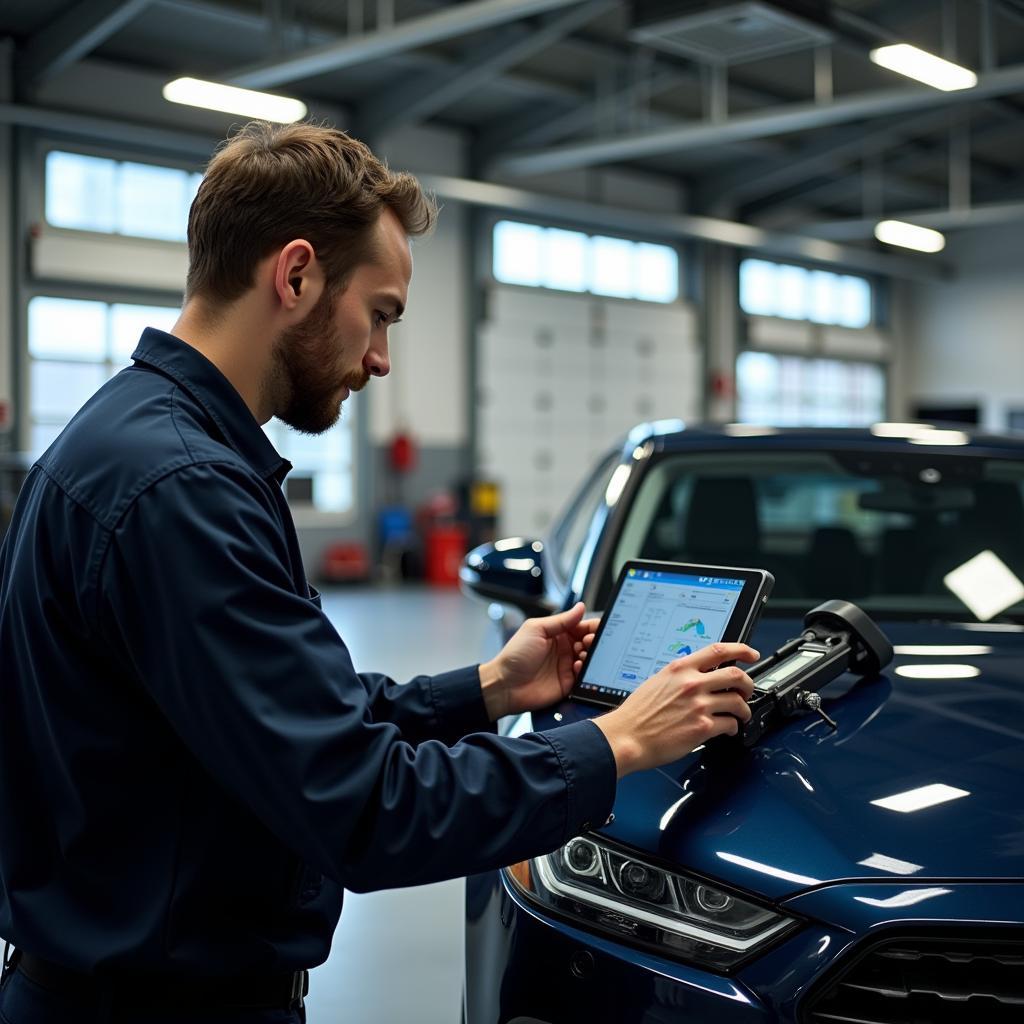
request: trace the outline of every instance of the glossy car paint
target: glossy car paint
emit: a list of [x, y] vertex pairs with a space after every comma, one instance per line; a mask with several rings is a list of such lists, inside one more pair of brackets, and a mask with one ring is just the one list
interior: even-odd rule
[[[615, 841], [644, 852], [655, 862], [707, 877], [798, 916], [803, 926], [726, 977], [587, 932], [541, 912], [497, 874], [470, 879], [467, 892], [467, 1022], [481, 1024], [522, 1018], [559, 1024], [601, 1021], [796, 1021], [799, 1001], [819, 976], [864, 936], [912, 922], [921, 929], [943, 925], [1024, 927], [1024, 629], [1013, 626], [879, 620], [895, 645], [989, 648], [986, 654], [898, 655], [881, 677], [864, 681], [845, 676], [823, 691], [824, 709], [839, 725], [835, 732], [813, 713], [793, 720], [750, 751], [720, 740], [661, 770], [630, 776], [620, 782], [613, 821], [601, 831]], [[695, 450], [737, 443], [708, 430], [640, 439], [625, 457], [619, 501], [600, 511], [563, 603], [590, 598], [643, 465], [660, 450]], [[854, 431], [769, 435], [744, 445], [796, 449], [876, 446], [876, 450], [907, 451], [907, 444]], [[938, 783], [965, 794], [910, 813], [887, 809], [872, 802]], [[515, 726], [547, 730], [599, 711], [585, 705], [568, 701]], [[753, 641], [763, 653], [800, 632], [799, 620], [765, 618]], [[949, 663], [979, 670], [974, 678], [906, 678], [900, 667]], [[1024, 458], [1024, 443], [985, 437], [959, 456], [978, 454]]]

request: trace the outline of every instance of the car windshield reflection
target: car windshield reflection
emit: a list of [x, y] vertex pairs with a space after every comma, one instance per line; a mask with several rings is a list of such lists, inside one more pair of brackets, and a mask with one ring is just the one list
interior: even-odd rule
[[[722, 451], [667, 454], [647, 473], [633, 501], [594, 605], [603, 606], [613, 577], [626, 559], [638, 558], [766, 568], [777, 578], [770, 610], [788, 614], [834, 596], [854, 601], [873, 614], [1024, 622], [1024, 462], [1006, 459], [867, 451], [791, 452], [763, 451]], [[972, 591], [970, 566], [985, 565], [989, 575]], [[992, 601], [994, 571], [999, 576], [1002, 601]], [[987, 600], [974, 599], [980, 588]]]

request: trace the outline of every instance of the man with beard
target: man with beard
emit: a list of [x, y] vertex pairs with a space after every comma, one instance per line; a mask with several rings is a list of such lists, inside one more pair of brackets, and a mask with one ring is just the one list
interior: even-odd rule
[[[619, 775], [679, 756], [717, 732], [735, 731], [750, 683], [738, 669], [715, 670], [707, 657], [600, 719], [514, 739], [495, 736], [491, 723], [503, 715], [545, 706], [565, 696], [593, 634], [581, 607], [527, 623], [492, 662], [399, 686], [379, 675], [358, 673], [305, 577], [282, 483], [289, 468], [260, 429], [273, 415], [309, 434], [329, 429], [349, 394], [389, 371], [388, 330], [403, 314], [412, 268], [409, 239], [428, 230], [436, 212], [411, 176], [392, 173], [361, 144], [330, 128], [253, 125], [240, 132], [213, 157], [190, 212], [187, 300], [171, 334], [146, 330], [129, 366], [95, 394], [31, 471], [0, 555], [0, 931], [17, 948], [4, 970], [0, 1017], [10, 1024], [300, 1021], [308, 968], [325, 960], [346, 887], [356, 891], [447, 879], [547, 853], [609, 816]], [[724, 644], [716, 659], [750, 656], [748, 649]]]

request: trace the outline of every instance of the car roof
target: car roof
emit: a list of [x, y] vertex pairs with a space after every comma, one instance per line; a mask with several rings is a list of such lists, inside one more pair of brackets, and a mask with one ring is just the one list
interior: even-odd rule
[[[741, 442], [743, 447], [823, 449], [835, 448], [869, 448], [936, 453], [977, 455], [984, 453], [1024, 457], [1024, 433], [1002, 434], [977, 430], [961, 424], [912, 422], [876, 424], [869, 428], [780, 427], [733, 423], [727, 424], [702, 423], [686, 424], [679, 420], [663, 420], [638, 425], [629, 432], [628, 443], [639, 446], [652, 439], [661, 451], [682, 451], [706, 445], [714, 447]], [[936, 432], [934, 441], [929, 443], [928, 434], [931, 430]]]

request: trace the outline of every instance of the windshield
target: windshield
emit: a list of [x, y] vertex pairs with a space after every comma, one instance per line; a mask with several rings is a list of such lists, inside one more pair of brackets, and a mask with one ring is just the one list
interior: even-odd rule
[[1024, 621], [1024, 462], [959, 454], [936, 456], [874, 451], [785, 452], [761, 451], [666, 454], [648, 470], [636, 494], [599, 592], [597, 607], [602, 607], [617, 572], [628, 558], [644, 558], [769, 569], [777, 579], [769, 610], [790, 614], [831, 598], [849, 599], [873, 612], [894, 615]]

